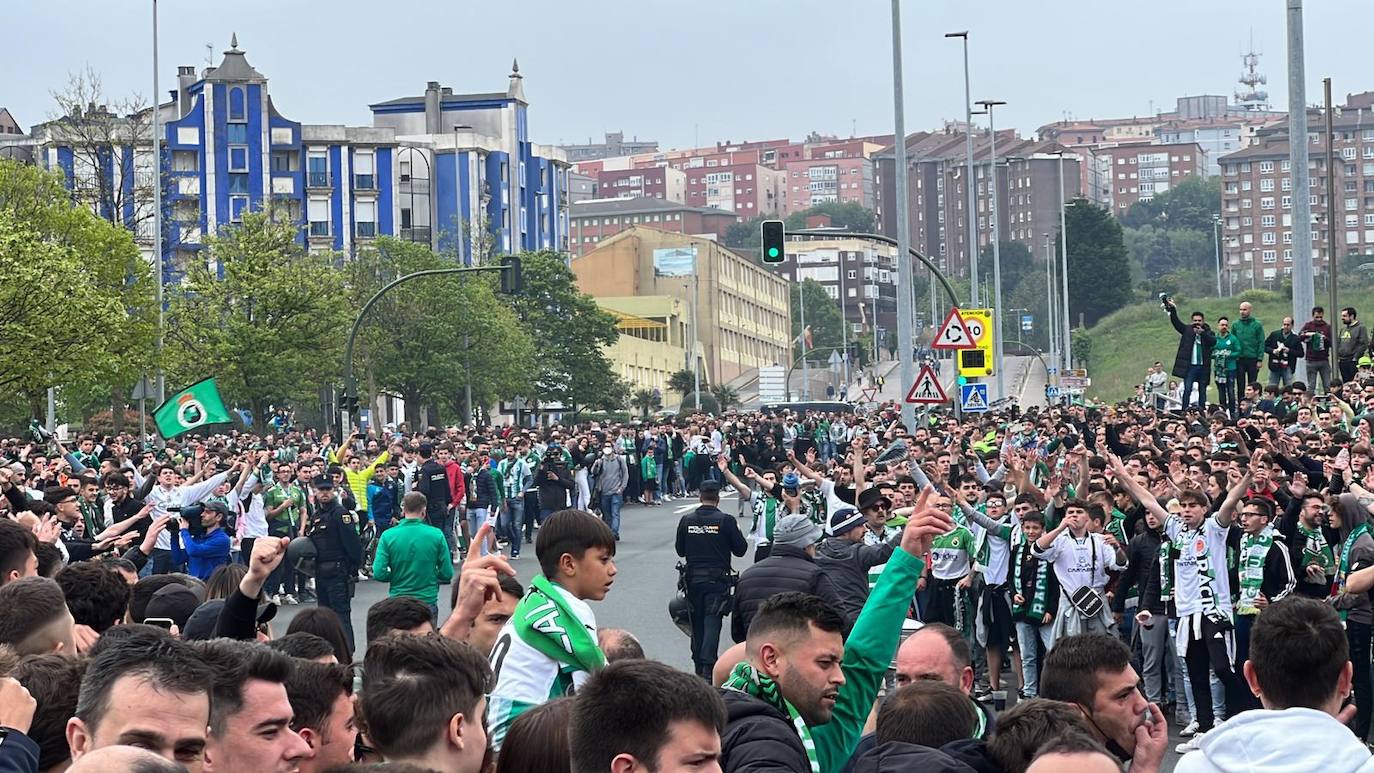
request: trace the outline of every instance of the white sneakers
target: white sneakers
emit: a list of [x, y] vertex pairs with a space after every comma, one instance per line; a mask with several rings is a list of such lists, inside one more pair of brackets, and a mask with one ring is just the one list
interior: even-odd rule
[[1206, 736], [1206, 732], [1196, 732], [1186, 741], [1175, 746], [1175, 752], [1179, 754], [1186, 754], [1200, 749], [1201, 743]]

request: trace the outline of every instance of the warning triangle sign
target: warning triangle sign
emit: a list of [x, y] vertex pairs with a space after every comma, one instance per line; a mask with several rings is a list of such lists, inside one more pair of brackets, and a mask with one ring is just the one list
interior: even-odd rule
[[956, 350], [973, 349], [978, 348], [975, 340], [959, 312], [959, 308], [952, 308], [941, 326], [937, 332], [931, 345], [935, 349]]
[[937, 404], [946, 402], [948, 398], [941, 384], [935, 371], [928, 365], [923, 365], [917, 378], [906, 396], [905, 401], [909, 403], [924, 404]]

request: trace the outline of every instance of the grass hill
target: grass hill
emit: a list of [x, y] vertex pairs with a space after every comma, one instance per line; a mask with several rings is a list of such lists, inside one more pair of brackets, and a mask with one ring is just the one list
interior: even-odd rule
[[[1171, 369], [1179, 338], [1157, 300], [1128, 306], [1104, 318], [1087, 332], [1090, 349], [1087, 366], [1093, 385], [1088, 391], [1088, 398], [1109, 402], [1125, 399], [1134, 394], [1134, 386], [1143, 380], [1147, 367], [1156, 360], [1164, 363], [1166, 370]], [[1281, 294], [1266, 290], [1250, 290], [1230, 298], [1177, 299], [1180, 316], [1185, 320], [1194, 309], [1203, 311], [1210, 325], [1214, 328], [1217, 317], [1223, 314], [1236, 319], [1240, 302], [1251, 301], [1253, 315], [1263, 323], [1266, 334], [1279, 326], [1283, 317], [1291, 313], [1291, 300]], [[1367, 288], [1341, 288], [1338, 300], [1341, 306], [1354, 306], [1368, 325], [1374, 318], [1374, 290]], [[1328, 310], [1327, 319], [1338, 325], [1339, 315]], [[1326, 305], [1326, 294], [1319, 288], [1318, 305]], [[1261, 377], [1267, 379], [1267, 370], [1261, 365]], [[1296, 319], [1296, 326], [1300, 327], [1306, 319]]]

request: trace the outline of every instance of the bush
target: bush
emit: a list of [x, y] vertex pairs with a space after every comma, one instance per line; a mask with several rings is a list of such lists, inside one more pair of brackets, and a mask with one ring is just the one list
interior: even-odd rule
[[[107, 409], [96, 413], [82, 423], [82, 431], [97, 434], [113, 434], [114, 430], [113, 414], [111, 410]], [[140, 416], [138, 410], [126, 408], [124, 412], [124, 431], [138, 434], [140, 427]], [[150, 407], [148, 414], [148, 425], [151, 431], [155, 429]]]
[[1275, 302], [1291, 299], [1291, 285], [1289, 285], [1290, 290], [1287, 295], [1281, 294], [1275, 291], [1260, 288], [1248, 289], [1240, 293], [1237, 298], [1237, 303], [1242, 302], [1260, 303]]

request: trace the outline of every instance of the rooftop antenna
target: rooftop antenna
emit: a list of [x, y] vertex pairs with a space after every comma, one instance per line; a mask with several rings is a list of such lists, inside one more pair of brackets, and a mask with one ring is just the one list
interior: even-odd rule
[[207, 67], [213, 67], [213, 57], [214, 47], [212, 43], [206, 42], [205, 47], [207, 52], [206, 59], [206, 63]]

